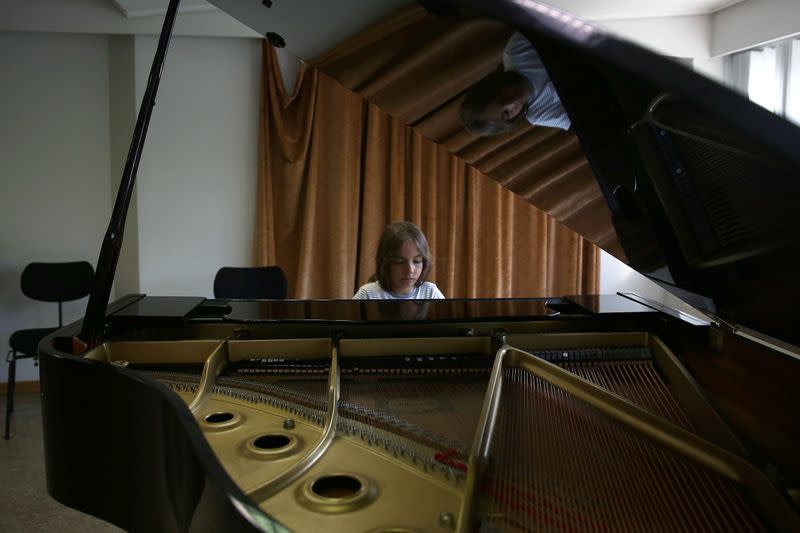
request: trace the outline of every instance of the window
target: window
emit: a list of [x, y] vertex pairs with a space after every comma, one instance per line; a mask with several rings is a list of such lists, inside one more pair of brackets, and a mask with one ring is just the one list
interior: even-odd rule
[[724, 80], [730, 86], [748, 96], [752, 101], [781, 116], [800, 124], [800, 39], [792, 38], [766, 46], [730, 55], [724, 58]]
[[796, 123], [800, 125], [800, 39], [794, 39], [791, 41], [791, 50], [790, 57], [788, 61], [788, 71], [786, 89], [785, 93], [784, 116]]

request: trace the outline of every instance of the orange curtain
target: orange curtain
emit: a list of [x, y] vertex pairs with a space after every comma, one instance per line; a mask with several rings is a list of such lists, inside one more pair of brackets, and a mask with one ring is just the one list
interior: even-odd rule
[[431, 277], [448, 297], [533, 297], [596, 292], [598, 281], [598, 251], [595, 246], [465, 162], [317, 69], [303, 68], [294, 95], [286, 94], [274, 50], [265, 42], [263, 59], [260, 168], [256, 241], [256, 264], [278, 264], [286, 270], [292, 298], [349, 298], [373, 272], [377, 239], [387, 222], [405, 219], [417, 223], [428, 237], [434, 259]]
[[470, 135], [460, 124], [457, 113], [463, 95], [477, 80], [500, 67], [503, 48], [514, 29], [493, 20], [466, 16], [433, 17], [417, 4], [405, 8], [353, 36], [337, 47], [311, 62], [313, 66], [362, 96], [413, 129], [575, 231], [617, 257], [625, 257], [616, 235], [608, 207], [575, 133], [524, 124], [505, 135], [481, 138]]

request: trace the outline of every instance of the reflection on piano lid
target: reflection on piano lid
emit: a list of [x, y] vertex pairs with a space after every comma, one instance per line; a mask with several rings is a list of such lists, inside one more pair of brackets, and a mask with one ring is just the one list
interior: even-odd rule
[[[609, 207], [624, 257], [631, 265], [702, 308], [710, 320], [693, 322], [622, 296], [396, 302], [316, 301], [228, 301], [133, 295], [106, 306], [121, 241], [112, 237], [103, 246], [85, 320], [54, 333], [41, 346], [41, 379], [48, 492], [59, 501], [130, 530], [347, 531], [780, 530], [799, 530], [800, 429], [790, 408], [800, 400], [800, 365], [794, 269], [800, 254], [792, 202], [798, 193], [800, 131], [736, 94], [674, 63], [537, 2], [457, 0], [437, 2], [435, 12], [458, 24], [458, 13], [491, 17], [523, 31], [541, 54]], [[151, 75], [117, 204], [127, 205], [159, 76]], [[273, 22], [267, 3], [216, 0], [212, 3], [260, 31]], [[172, 1], [152, 69], [159, 73], [178, 6]], [[124, 209], [114, 211], [111, 227], [124, 223]]]
[[359, 300], [205, 300], [201, 298], [169, 297], [141, 295], [132, 299], [130, 304], [108, 316], [108, 322], [112, 327], [164, 325], [174, 321], [210, 321], [217, 320], [234, 323], [295, 322], [369, 323], [422, 321], [450, 322], [457, 321], [528, 320], [532, 317], [544, 318], [568, 315], [580, 316], [654, 312], [647, 305], [619, 295], [580, 295], [563, 298], [446, 299], [440, 300], [377, 301]]

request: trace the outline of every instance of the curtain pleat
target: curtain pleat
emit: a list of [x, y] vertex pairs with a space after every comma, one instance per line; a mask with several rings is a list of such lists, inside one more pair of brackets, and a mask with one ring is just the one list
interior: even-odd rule
[[500, 66], [503, 49], [513, 30], [497, 21], [465, 16], [435, 17], [427, 14], [420, 5], [404, 8], [311, 62], [313, 66], [359, 94], [507, 188], [612, 254], [624, 258], [624, 254], [616, 236], [608, 207], [574, 133], [522, 124], [512, 132], [494, 137], [477, 138], [465, 131], [458, 121], [458, 110], [463, 94], [477, 81]]
[[[261, 157], [257, 207], [256, 264], [278, 264], [286, 271], [291, 293], [294, 297], [344, 297], [352, 283], [352, 273], [356, 268], [354, 249], [357, 242], [359, 202], [360, 156], [362, 139], [361, 122], [363, 98], [349, 91], [344, 91], [330, 78], [310, 69], [302, 71], [294, 97], [288, 97], [280, 80], [274, 50], [264, 43], [264, 104], [261, 117]], [[317, 109], [326, 110], [322, 121], [317, 115]]]
[[[508, 31], [483, 21], [471, 21], [454, 34], [434, 34], [443, 24], [414, 8], [401, 12], [395, 23], [404, 28], [426, 28], [426, 36], [411, 46], [379, 24], [380, 31], [366, 30], [361, 43], [347, 42], [321, 61], [338, 69], [335, 80], [325, 69], [302, 68], [294, 95], [286, 95], [273, 48], [264, 43], [262, 90], [260, 172], [257, 202], [256, 264], [278, 264], [286, 270], [291, 298], [348, 298], [373, 274], [375, 249], [384, 226], [392, 221], [409, 220], [419, 225], [428, 238], [434, 260], [430, 277], [448, 297], [536, 297], [597, 292], [598, 281], [598, 248], [528, 201], [547, 202], [568, 221], [574, 207], [593, 206], [594, 191], [561, 184], [559, 177], [584, 171], [586, 166], [575, 137], [544, 128], [532, 128], [527, 133], [511, 132], [519, 142], [492, 138], [482, 145], [466, 142], [457, 152], [425, 135], [437, 128], [418, 98], [447, 102], [433, 113], [454, 113], [451, 99], [458, 95], [463, 82], [485, 66], [472, 66], [465, 75], [433, 94], [409, 85], [405, 98], [394, 86], [410, 73], [439, 77], [443, 76], [418, 56], [432, 46], [441, 54], [469, 38], [490, 32], [499, 51]], [[389, 63], [378, 61], [364, 47], [388, 46], [392, 43], [399, 47]], [[553, 188], [572, 187], [568, 200], [552, 201]], [[486, 176], [481, 165], [491, 169], [506, 182]], [[520, 178], [520, 173], [536, 174], [536, 180]], [[409, 46], [418, 57], [404, 57]], [[461, 137], [461, 132], [451, 131], [450, 140]], [[396, 112], [383, 109], [387, 100]]]

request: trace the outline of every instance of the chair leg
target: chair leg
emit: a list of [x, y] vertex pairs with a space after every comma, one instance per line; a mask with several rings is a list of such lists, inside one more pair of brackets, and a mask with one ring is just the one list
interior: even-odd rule
[[16, 367], [16, 351], [11, 350], [10, 355], [8, 373], [7, 395], [6, 404], [5, 431], [5, 440], [10, 439], [10, 428], [11, 416], [13, 412], [14, 404], [15, 375]]
[[17, 352], [12, 350], [12, 355], [11, 359], [9, 363], [8, 380], [8, 393], [7, 397], [11, 412], [13, 412], [15, 407], [14, 400], [15, 387], [16, 377], [16, 366]]

